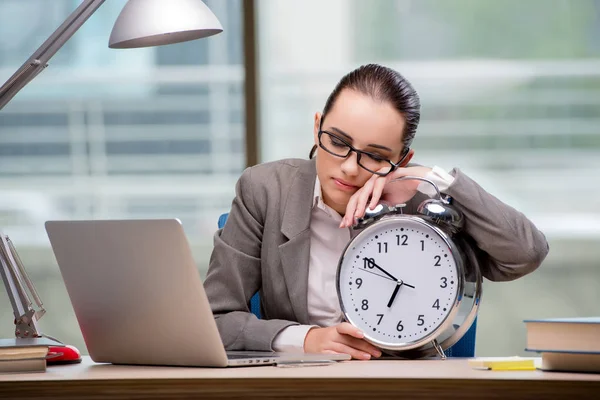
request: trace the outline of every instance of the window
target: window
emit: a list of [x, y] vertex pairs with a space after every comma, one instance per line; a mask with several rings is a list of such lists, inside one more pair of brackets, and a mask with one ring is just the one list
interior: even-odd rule
[[[229, 210], [236, 181], [245, 165], [243, 69], [241, 26], [242, 0], [211, 1], [207, 3], [224, 27], [224, 33], [208, 39], [161, 47], [117, 51], [107, 48], [110, 29], [126, 0], [106, 1], [98, 10], [50, 61], [50, 66], [17, 95], [0, 114], [0, 226], [12, 239], [49, 312], [42, 321], [43, 331], [86, 351], [74, 318], [65, 318], [65, 311], [71, 307], [45, 233], [44, 222], [49, 219], [170, 218], [182, 219], [201, 274], [205, 275], [219, 215]], [[7, 0], [0, 2], [0, 80], [3, 84], [81, 2], [72, 0], [32, 1]], [[14, 332], [10, 307], [2, 307], [0, 315], [0, 337], [11, 337]]]
[[[589, 315], [598, 312], [587, 304], [597, 304], [595, 290], [586, 283], [599, 281], [600, 197], [597, 175], [600, 165], [600, 2], [596, 0], [567, 1], [559, 0], [470, 0], [318, 1], [258, 0], [258, 34], [260, 38], [261, 152], [263, 162], [286, 157], [306, 158], [313, 143], [313, 115], [320, 110], [340, 77], [360, 65], [373, 62], [388, 65], [409, 78], [422, 98], [422, 120], [414, 142], [415, 162], [449, 169], [458, 167], [504, 201], [527, 214], [547, 236], [552, 250], [543, 266], [535, 274], [509, 284], [486, 284], [478, 326], [478, 355], [488, 356], [523, 353], [522, 319], [531, 317]], [[559, 296], [549, 296], [559, 280], [561, 284]], [[497, 330], [497, 319], [502, 318], [502, 331]]]

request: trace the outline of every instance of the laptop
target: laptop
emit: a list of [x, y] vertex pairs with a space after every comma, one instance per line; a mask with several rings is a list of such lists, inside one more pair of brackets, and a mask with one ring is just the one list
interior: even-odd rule
[[351, 359], [347, 354], [302, 354], [267, 352], [226, 352], [222, 342], [195, 262], [181, 223], [178, 219], [103, 220], [47, 221], [45, 227], [89, 354], [92, 360], [99, 363], [178, 366], [220, 367], [283, 364], [281, 365], [331, 362]]

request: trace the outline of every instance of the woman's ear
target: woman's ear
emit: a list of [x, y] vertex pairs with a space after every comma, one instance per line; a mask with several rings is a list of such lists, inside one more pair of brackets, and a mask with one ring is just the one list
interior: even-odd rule
[[314, 144], [318, 146], [318, 135], [320, 127], [322, 115], [320, 112], [316, 112], [314, 118], [314, 128], [313, 126]]
[[406, 156], [405, 156], [400, 165], [400, 167], [405, 167], [410, 161], [414, 155], [414, 150], [412, 149], [411, 148]]

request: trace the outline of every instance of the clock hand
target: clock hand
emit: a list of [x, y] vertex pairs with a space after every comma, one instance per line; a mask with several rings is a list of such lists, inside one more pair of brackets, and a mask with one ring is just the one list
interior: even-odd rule
[[367, 270], [363, 268], [363, 271], [371, 273], [377, 276], [378, 276], [398, 282], [402, 282], [402, 284], [409, 287], [413, 289], [415, 289], [416, 288], [412, 285], [405, 283], [403, 281], [399, 280], [375, 263], [372, 259], [365, 257], [363, 259], [369, 265], [377, 268], [381, 271], [389, 277], [386, 277]]
[[379, 266], [371, 259], [365, 257], [363, 260], [366, 260], [368, 264], [373, 266], [379, 269], [380, 270], [395, 281], [398, 282], [398, 279]]
[[403, 281], [401, 280], [396, 282], [398, 283], [397, 284], [388, 302], [387, 307], [390, 308], [399, 290], [403, 283]]
[[372, 274], [374, 275], [388, 280], [395, 281], [395, 280], [379, 273], [367, 270], [361, 269], [360, 271]]

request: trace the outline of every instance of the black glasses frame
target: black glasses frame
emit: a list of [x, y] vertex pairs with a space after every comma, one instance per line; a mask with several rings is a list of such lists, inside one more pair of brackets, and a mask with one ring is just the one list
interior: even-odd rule
[[[397, 163], [393, 163], [391, 160], [383, 158], [381, 156], [368, 152], [360, 150], [355, 148], [344, 139], [330, 132], [323, 130], [319, 130], [318, 135], [319, 147], [331, 155], [341, 158], [347, 158], [354, 151], [357, 155], [357, 165], [371, 173], [381, 176], [386, 176], [398, 168], [408, 155], [410, 149], [408, 146], [404, 151], [401, 160]], [[341, 142], [348, 147], [348, 152], [344, 155], [334, 153], [323, 145], [321, 140], [322, 134], [326, 134]], [[362, 165], [360, 160], [362, 155], [365, 155], [374, 159], [379, 159], [390, 164], [390, 170], [384, 172], [374, 171]]]

